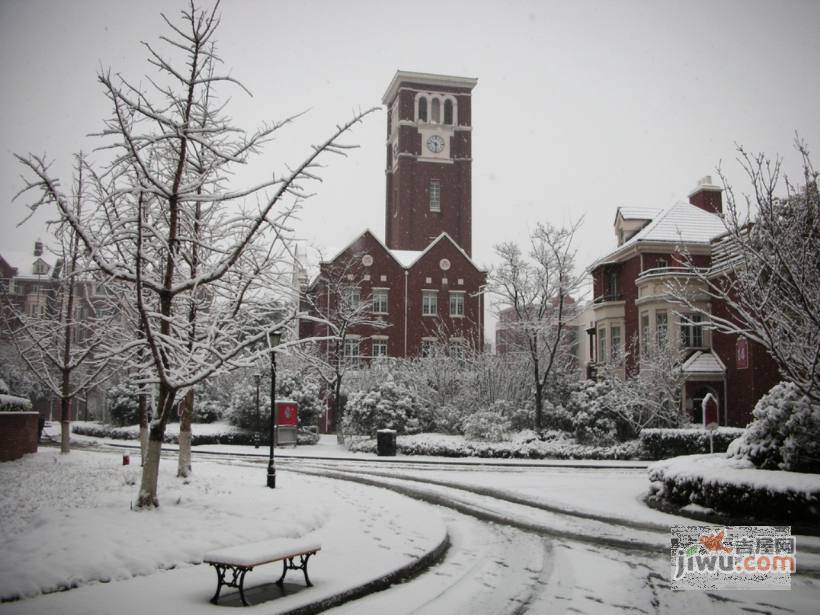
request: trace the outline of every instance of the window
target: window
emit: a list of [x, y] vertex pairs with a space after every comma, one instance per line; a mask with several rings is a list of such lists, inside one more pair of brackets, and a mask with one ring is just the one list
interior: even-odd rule
[[622, 351], [621, 328], [618, 326], [614, 326], [610, 328], [611, 342], [610, 340], [611, 350], [611, 354], [614, 359], [620, 358]]
[[422, 357], [430, 357], [434, 355], [436, 341], [429, 339], [423, 339], [421, 345], [421, 353]]
[[702, 318], [701, 314], [691, 313], [684, 316], [681, 321], [681, 339], [682, 345], [686, 348], [699, 348], [704, 346]]
[[374, 338], [372, 342], [372, 356], [375, 358], [382, 358], [388, 356], [388, 340], [385, 338]]
[[373, 289], [373, 312], [377, 314], [388, 314], [388, 289]]
[[398, 102], [395, 103], [391, 111], [391, 134], [395, 132], [397, 128], [398, 124], [398, 111], [397, 113]]
[[418, 120], [426, 122], [428, 118], [427, 107], [427, 99], [424, 97], [420, 97], [418, 105]]
[[605, 293], [607, 297], [613, 298], [618, 296], [618, 274], [617, 270], [612, 269], [607, 272], [606, 285], [606, 293]]
[[440, 180], [431, 180], [429, 186], [429, 205], [430, 211], [439, 212], [441, 211], [440, 196]]
[[26, 297], [26, 312], [29, 317], [42, 317], [45, 315], [47, 298], [40, 288], [38, 290]]
[[348, 339], [344, 340], [343, 355], [346, 363], [354, 364], [354, 365], [358, 364], [360, 356], [360, 340], [356, 338], [357, 339]]
[[656, 262], [656, 267], [659, 268], [667, 268], [668, 266], [668, 262], [666, 258], [664, 257], [659, 257]]
[[464, 344], [460, 341], [455, 341], [451, 343], [450, 350], [451, 357], [455, 358], [456, 360], [463, 361], [465, 357], [465, 351]]
[[663, 348], [666, 344], [668, 339], [668, 316], [666, 311], [658, 311], [656, 314], [656, 333], [658, 346]]
[[360, 304], [360, 289], [357, 287], [347, 287], [343, 289], [343, 303], [345, 308], [351, 310], [358, 308]]
[[33, 267], [33, 273], [36, 275], [43, 275], [47, 274], [49, 269], [49, 265], [39, 258], [38, 260], [34, 262]]
[[644, 355], [648, 352], [649, 338], [650, 331], [649, 330], [649, 314], [645, 312], [641, 314], [640, 336], [641, 340], [641, 351]]
[[444, 124], [451, 125], [453, 124], [453, 104], [452, 100], [447, 99], [449, 100], [445, 100], [444, 107]]
[[598, 330], [598, 341], [599, 345], [598, 354], [598, 362], [606, 362], [606, 328], [602, 328]]
[[436, 316], [438, 311], [437, 306], [437, 291], [423, 291], [422, 302], [422, 315], [427, 316]]
[[450, 317], [464, 317], [464, 292], [451, 292], [449, 300], [450, 308]]
[[439, 99], [433, 98], [431, 105], [431, 121], [434, 123], [440, 123], [441, 119], [440, 114], [441, 116], [441, 111], [440, 107], [441, 107]]

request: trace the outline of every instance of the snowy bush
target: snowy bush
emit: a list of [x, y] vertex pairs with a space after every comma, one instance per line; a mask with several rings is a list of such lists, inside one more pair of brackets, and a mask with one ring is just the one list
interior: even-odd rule
[[[666, 429], [658, 428], [642, 429], [639, 437], [645, 458], [657, 460], [684, 455], [710, 453], [710, 441], [709, 432], [701, 428]], [[732, 441], [745, 432], [742, 428], [720, 427], [713, 432], [713, 440], [714, 452], [725, 452]]]
[[463, 423], [463, 429], [466, 440], [473, 440], [495, 442], [501, 442], [509, 439], [511, 427], [510, 419], [501, 412], [490, 408], [489, 410], [477, 412], [466, 418]]
[[212, 423], [222, 419], [225, 411], [224, 404], [217, 400], [205, 398], [205, 399], [195, 397], [194, 401], [193, 422], [198, 423]]
[[405, 387], [395, 383], [390, 375], [388, 378], [371, 390], [352, 392], [347, 402], [344, 418], [344, 433], [352, 435], [375, 435], [377, 430], [386, 428], [393, 429], [400, 433], [417, 433], [429, 422], [429, 417], [424, 413], [416, 397]]
[[753, 411], [754, 420], [747, 427], [742, 436], [732, 443], [727, 454], [730, 458], [747, 459], [759, 468], [820, 473], [820, 405], [813, 403], [792, 383], [779, 383], [758, 401]]
[[649, 502], [656, 505], [671, 504], [679, 507], [694, 504], [739, 517], [739, 521], [780, 522], [792, 525], [796, 522], [815, 523], [820, 513], [820, 477], [815, 474], [806, 474], [756, 469], [748, 460], [727, 458], [723, 455], [688, 455], [658, 462], [649, 467], [650, 490]]
[[577, 441], [583, 444], [610, 445], [617, 441], [619, 432], [616, 418], [608, 406], [608, 395], [611, 389], [608, 382], [585, 381], [579, 385], [578, 390], [571, 393], [567, 407], [567, 411], [571, 417], [572, 430]]
[[[449, 457], [510, 458], [521, 459], [636, 459], [639, 453], [639, 442], [635, 440], [608, 447], [591, 446], [578, 444], [571, 438], [560, 432], [546, 432], [539, 435], [532, 431], [526, 431], [512, 437], [511, 441], [503, 442], [470, 441], [460, 436], [427, 433], [397, 437], [397, 449], [400, 454]], [[354, 442], [351, 446], [351, 451], [376, 453], [376, 440], [370, 439]]]
[[550, 401], [545, 401], [544, 405], [543, 424], [546, 430], [555, 430], [569, 432], [573, 432], [573, 416], [563, 405], [553, 405]]
[[[257, 425], [256, 387], [254, 382], [250, 379], [242, 379], [233, 387], [229, 406], [225, 415], [229, 423], [235, 426], [247, 429], [255, 429]], [[270, 395], [266, 393], [264, 388], [260, 386], [258, 415], [261, 426], [267, 424], [264, 419], [270, 415]]]
[[0, 394], [0, 412], [16, 412], [31, 411], [33, 407], [29, 399], [5, 394]]
[[121, 383], [111, 388], [108, 393], [109, 401], [109, 409], [112, 423], [119, 426], [131, 425], [139, 423], [139, 415], [138, 388], [125, 383]]

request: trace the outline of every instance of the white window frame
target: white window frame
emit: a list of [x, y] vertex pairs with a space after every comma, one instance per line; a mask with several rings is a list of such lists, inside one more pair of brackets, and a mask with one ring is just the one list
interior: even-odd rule
[[361, 289], [357, 286], [346, 286], [343, 290], [343, 294], [342, 299], [344, 307], [347, 309], [353, 310], [359, 307], [361, 300]]
[[438, 291], [432, 290], [422, 290], [422, 315], [424, 316], [433, 317], [438, 316]]
[[[463, 318], [465, 315], [465, 291], [450, 291], [449, 296], [449, 300], [450, 318]], [[455, 311], [454, 308], [454, 298], [456, 300]]]
[[[610, 355], [616, 360], [622, 353], [622, 346], [621, 325], [612, 325], [610, 328]], [[615, 335], [617, 331], [617, 336]]]
[[432, 356], [433, 352], [431, 351], [435, 350], [435, 346], [438, 341], [434, 338], [422, 338], [421, 342], [420, 351], [420, 355], [423, 357], [428, 357]]
[[429, 209], [433, 212], [441, 212], [441, 182], [437, 179], [431, 179], [428, 188], [429, 196]]
[[374, 314], [389, 314], [389, 288], [374, 288], [372, 296], [373, 298], [372, 305]]
[[644, 356], [648, 353], [649, 345], [650, 326], [649, 311], [640, 313], [639, 317], [640, 329], [640, 346], [641, 352]]
[[664, 347], [668, 341], [668, 313], [664, 310], [660, 310], [655, 312], [655, 330], [657, 343], [659, 347]]
[[[705, 346], [704, 325], [702, 313], [688, 313], [683, 316], [680, 323], [681, 335], [681, 343], [684, 348], [702, 348]], [[694, 341], [700, 341], [696, 345]]]
[[[388, 337], [373, 337], [371, 343], [371, 354], [374, 359], [380, 359], [388, 357]], [[383, 348], [383, 352], [378, 352], [376, 347]]]
[[605, 362], [607, 358], [607, 352], [606, 354], [607, 346], [607, 330], [604, 326], [598, 329], [598, 361], [601, 363]]
[[353, 338], [349, 337], [344, 340], [343, 349], [343, 358], [346, 363], [351, 363], [357, 366], [361, 358], [361, 339], [357, 337]]

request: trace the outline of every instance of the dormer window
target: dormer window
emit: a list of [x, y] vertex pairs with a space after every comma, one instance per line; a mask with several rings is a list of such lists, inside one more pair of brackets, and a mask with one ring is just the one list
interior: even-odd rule
[[453, 103], [450, 99], [444, 101], [444, 124], [448, 125], [452, 125], [454, 123], [453, 118]]
[[440, 123], [441, 119], [441, 104], [438, 98], [433, 98], [431, 105], [431, 121], [434, 123]]
[[428, 118], [427, 100], [426, 97], [420, 97], [418, 104], [418, 120], [426, 122]]
[[43, 275], [47, 274], [49, 269], [49, 265], [42, 260], [39, 259], [34, 262], [33, 267], [33, 273], [36, 275]]

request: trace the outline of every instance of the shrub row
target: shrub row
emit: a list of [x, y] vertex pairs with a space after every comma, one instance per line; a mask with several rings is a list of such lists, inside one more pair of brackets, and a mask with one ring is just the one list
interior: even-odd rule
[[[548, 441], [534, 439], [530, 441], [496, 442], [469, 441], [461, 438], [424, 434], [415, 436], [401, 436], [397, 438], [397, 449], [401, 454], [449, 457], [509, 458], [532, 459], [636, 459], [639, 455], [639, 441], [631, 441], [612, 446], [604, 447], [577, 444], [572, 440], [560, 438]], [[353, 440], [350, 445], [351, 451], [376, 453], [376, 440]]]
[[[206, 434], [192, 433], [192, 446], [221, 444], [230, 445], [255, 445], [254, 433], [249, 431], [235, 431], [222, 433]], [[72, 426], [72, 432], [82, 435], [119, 440], [134, 440], [138, 438], [138, 432], [128, 428], [119, 428], [107, 425], [96, 425], [82, 424]], [[319, 440], [319, 435], [313, 432], [305, 430], [298, 430], [297, 439], [299, 445], [316, 444]], [[165, 443], [178, 444], [178, 434], [165, 433], [163, 439]], [[261, 444], [268, 445], [269, 441], [265, 433], [260, 440]]]
[[[643, 459], [656, 460], [684, 455], [710, 453], [709, 432], [700, 428], [686, 428], [684, 429], [643, 429], [639, 436]], [[714, 446], [714, 452], [725, 452], [732, 441], [741, 436], [744, 432], [743, 428], [720, 427], [713, 432]]]
[[0, 394], [0, 412], [27, 412], [32, 410], [32, 405], [29, 399], [5, 394]]
[[761, 470], [754, 468], [751, 464], [729, 459], [722, 455], [698, 455], [664, 460], [649, 467], [650, 488], [649, 501], [658, 504], [670, 503], [675, 506], [684, 506], [692, 503], [743, 519], [753, 517], [759, 521], [781, 522], [791, 524], [798, 522], [816, 524], [820, 514], [820, 476], [790, 472]]

